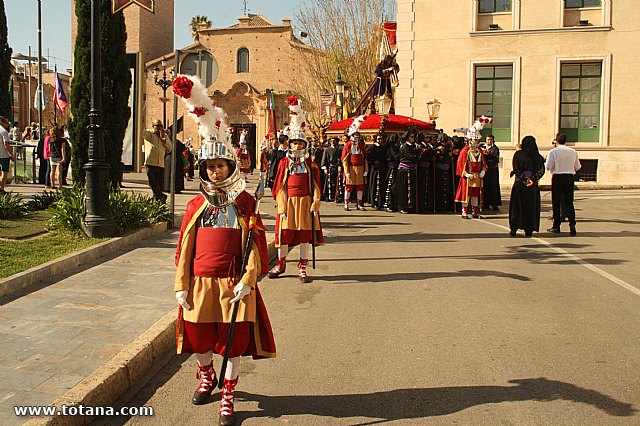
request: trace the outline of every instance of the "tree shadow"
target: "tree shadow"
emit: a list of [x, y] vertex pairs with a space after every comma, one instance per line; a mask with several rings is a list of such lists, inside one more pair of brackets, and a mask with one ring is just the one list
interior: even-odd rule
[[612, 416], [621, 417], [633, 416], [637, 411], [632, 404], [622, 402], [595, 390], [583, 388], [573, 384], [544, 378], [510, 380], [516, 386], [480, 386], [402, 389], [364, 394], [272, 396], [254, 394], [238, 391], [235, 395], [249, 401], [257, 401], [260, 411], [252, 412], [237, 412], [236, 417], [240, 420], [259, 417], [278, 418], [285, 416], [310, 415], [341, 419], [363, 417], [381, 420], [361, 424], [375, 424], [389, 421], [419, 419], [452, 414], [473, 407], [486, 404], [526, 401], [549, 402], [559, 400], [570, 401], [590, 405]]
[[379, 283], [385, 283], [391, 281], [421, 281], [433, 279], [463, 277], [471, 278], [482, 277], [488, 277], [505, 278], [519, 281], [528, 282], [533, 281], [529, 277], [522, 275], [490, 270], [462, 270], [455, 272], [427, 272], [405, 273], [396, 273], [373, 275], [364, 275], [360, 274], [348, 275], [336, 275], [316, 277], [314, 281], [342, 282], [347, 281], [356, 282]]

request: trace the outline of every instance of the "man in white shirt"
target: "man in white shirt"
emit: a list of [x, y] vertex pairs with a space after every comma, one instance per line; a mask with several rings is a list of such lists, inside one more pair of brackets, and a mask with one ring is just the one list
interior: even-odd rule
[[8, 130], [10, 126], [9, 120], [5, 116], [0, 116], [0, 193], [4, 193], [6, 183], [10, 169], [10, 161], [16, 161], [13, 151]]
[[577, 152], [573, 149], [566, 146], [566, 137], [563, 133], [558, 133], [553, 143], [558, 145], [550, 151], [546, 161], [546, 169], [552, 173], [552, 190], [553, 224], [547, 231], [559, 234], [562, 219], [561, 214], [561, 204], [564, 203], [564, 211], [569, 221], [570, 235], [576, 236], [576, 221], [574, 205], [574, 175], [581, 167]]

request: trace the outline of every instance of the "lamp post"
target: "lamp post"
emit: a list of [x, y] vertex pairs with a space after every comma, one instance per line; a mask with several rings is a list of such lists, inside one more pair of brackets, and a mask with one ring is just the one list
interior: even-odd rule
[[439, 113], [441, 105], [441, 102], [439, 101], [434, 97], [434, 99], [432, 100], [427, 102], [427, 108], [429, 116], [429, 118], [435, 125], [435, 121], [439, 118]]
[[338, 74], [337, 79], [335, 83], [336, 95], [336, 103], [340, 106], [340, 110], [337, 115], [340, 120], [344, 119], [342, 110], [344, 106], [344, 94], [346, 82], [342, 80], [340, 66], [338, 66]]
[[105, 149], [103, 140], [101, 82], [101, 54], [100, 19], [101, 13], [100, 0], [91, 0], [91, 109], [89, 115], [89, 136], [88, 161], [84, 167], [86, 171], [86, 205], [87, 213], [84, 219], [83, 228], [88, 237], [101, 238], [113, 237], [117, 235], [117, 229], [109, 207], [108, 174], [110, 166], [105, 159]]
[[154, 84], [162, 88], [163, 92], [163, 99], [162, 97], [163, 105], [163, 125], [166, 129], [166, 101], [167, 103], [166, 93], [167, 89], [172, 85], [173, 81], [173, 76], [174, 72], [172, 70], [172, 78], [167, 79], [166, 68], [167, 63], [164, 58], [161, 63], [163, 69], [162, 72], [162, 78], [158, 78], [159, 70], [157, 66], [153, 68]]

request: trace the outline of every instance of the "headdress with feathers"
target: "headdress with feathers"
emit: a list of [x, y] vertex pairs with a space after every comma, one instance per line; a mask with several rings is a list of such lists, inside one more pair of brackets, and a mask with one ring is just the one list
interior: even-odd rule
[[290, 140], [303, 140], [307, 143], [305, 132], [307, 125], [307, 120], [305, 111], [302, 108], [300, 99], [295, 96], [290, 96], [288, 99], [290, 117], [290, 121], [287, 134]]
[[352, 136], [357, 132], [359, 132], [359, 130], [366, 117], [365, 115], [361, 115], [359, 116], [354, 118], [353, 122], [351, 124], [348, 128], [347, 130], [348, 136]]
[[485, 125], [492, 122], [492, 117], [486, 117], [483, 115], [475, 121], [471, 127], [461, 128], [455, 128], [453, 132], [461, 133], [465, 134], [466, 139], [471, 140], [478, 140], [482, 138], [481, 131]]

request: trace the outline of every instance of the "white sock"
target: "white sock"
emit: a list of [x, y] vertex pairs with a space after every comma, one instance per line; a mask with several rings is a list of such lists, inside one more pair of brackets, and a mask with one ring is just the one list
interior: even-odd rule
[[358, 202], [362, 202], [363, 196], [363, 191], [357, 191], [357, 198]]
[[469, 208], [473, 206], [478, 206], [479, 204], [479, 197], [473, 196], [469, 198], [469, 204], [468, 206]]
[[278, 249], [278, 254], [279, 258], [286, 258], [288, 254], [288, 245], [280, 245], [280, 246]]
[[227, 368], [225, 372], [225, 378], [230, 381], [235, 379], [238, 377], [241, 357], [236, 357], [234, 358], [229, 358]]
[[345, 204], [349, 204], [348, 203], [350, 199], [351, 192], [345, 190], [345, 195], [344, 200]]
[[301, 243], [300, 246], [300, 259], [309, 259], [308, 255], [309, 243]]
[[196, 353], [195, 356], [196, 360], [201, 367], [204, 366], [211, 364], [213, 359], [213, 355], [212, 351], [209, 351], [203, 354]]

